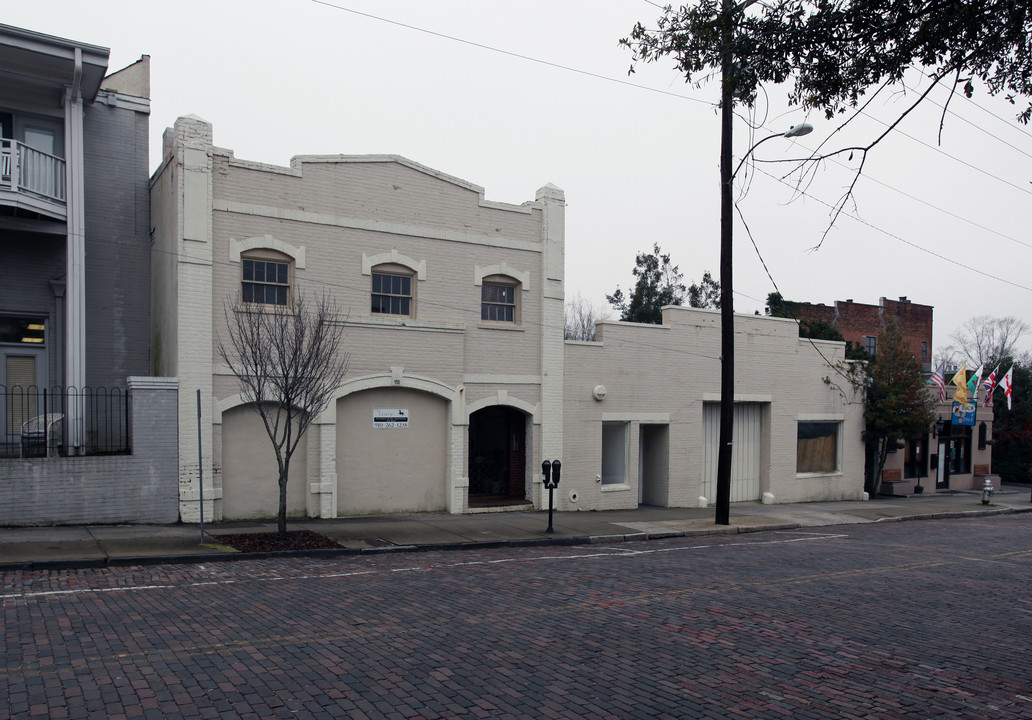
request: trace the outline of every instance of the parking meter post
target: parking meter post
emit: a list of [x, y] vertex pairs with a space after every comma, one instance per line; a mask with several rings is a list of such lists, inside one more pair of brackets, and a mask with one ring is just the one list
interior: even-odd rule
[[545, 532], [548, 534], [554, 534], [553, 523], [553, 503], [554, 485], [549, 484], [549, 514], [548, 527]]
[[544, 486], [549, 490], [549, 520], [546, 534], [554, 533], [553, 525], [554, 491], [559, 482], [560, 478], [561, 462], [558, 460], [551, 462], [546, 460], [542, 462], [542, 479]]

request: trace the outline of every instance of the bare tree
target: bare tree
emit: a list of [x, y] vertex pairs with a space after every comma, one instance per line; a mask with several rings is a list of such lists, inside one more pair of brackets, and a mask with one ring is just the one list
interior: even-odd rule
[[1017, 345], [1021, 338], [1032, 329], [1026, 322], [1011, 316], [999, 318], [988, 315], [981, 315], [969, 319], [950, 335], [952, 343], [938, 352], [970, 361], [977, 365], [986, 365], [997, 362], [1007, 357], [1014, 357], [1018, 351]]
[[298, 291], [287, 306], [237, 302], [223, 306], [228, 328], [226, 342], [219, 338], [217, 351], [239, 380], [242, 396], [260, 416], [275, 451], [278, 465], [279, 504], [278, 513], [278, 533], [286, 534], [286, 491], [291, 457], [311, 423], [328, 405], [333, 391], [341, 384], [349, 366], [349, 354], [342, 349], [345, 330], [336, 305], [324, 294], [311, 309], [304, 295]]
[[564, 306], [564, 340], [596, 341], [595, 323], [599, 321], [609, 319], [610, 315], [606, 309], [597, 307], [578, 293], [567, 300]]

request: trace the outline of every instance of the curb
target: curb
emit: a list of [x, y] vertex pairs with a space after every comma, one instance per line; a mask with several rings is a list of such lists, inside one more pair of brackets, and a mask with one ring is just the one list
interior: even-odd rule
[[1032, 512], [1032, 507], [1027, 508], [989, 508], [978, 510], [956, 511], [907, 515], [895, 517], [884, 517], [876, 519], [872, 522], [897, 522], [914, 520], [967, 518], [1026, 513]]
[[[321, 558], [418, 552], [479, 550], [530, 547], [564, 547], [582, 545], [640, 542], [686, 537], [755, 533], [798, 529], [803, 525], [796, 523], [774, 523], [754, 525], [734, 525], [693, 529], [589, 536], [585, 535], [572, 536], [481, 541], [462, 541], [421, 545], [395, 545], [360, 548], [329, 548], [306, 550], [245, 553], [237, 552], [207, 553], [182, 555], [124, 556], [0, 563], [0, 572], [88, 569], [110, 567], [151, 566], [167, 564], [192, 564], [290, 558]], [[872, 522], [897, 522], [915, 520], [966, 518], [1023, 513], [1032, 513], [1032, 508], [1005, 508], [929, 513], [878, 518]]]

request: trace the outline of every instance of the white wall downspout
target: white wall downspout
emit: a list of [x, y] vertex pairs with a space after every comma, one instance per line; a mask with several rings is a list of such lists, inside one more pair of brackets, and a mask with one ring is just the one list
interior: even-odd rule
[[65, 89], [66, 209], [67, 213], [66, 262], [66, 356], [64, 386], [70, 394], [67, 398], [65, 421], [69, 436], [67, 441], [76, 454], [82, 452], [83, 438], [83, 417], [82, 400], [79, 396], [85, 384], [85, 324], [86, 320], [85, 283], [84, 152], [83, 125], [83, 102], [81, 92], [81, 82], [83, 70], [81, 49], [76, 48], [72, 84]]

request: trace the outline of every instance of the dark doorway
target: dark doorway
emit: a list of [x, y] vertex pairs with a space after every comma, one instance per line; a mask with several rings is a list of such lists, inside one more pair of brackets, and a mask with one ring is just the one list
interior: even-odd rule
[[469, 505], [476, 506], [507, 504], [526, 501], [526, 421], [524, 413], [505, 406], [493, 406], [475, 412], [470, 416], [468, 469], [469, 477]]

